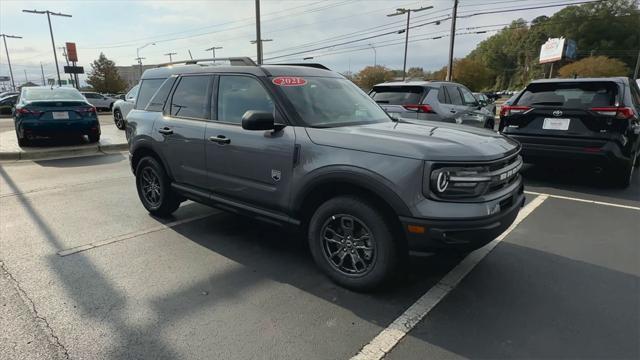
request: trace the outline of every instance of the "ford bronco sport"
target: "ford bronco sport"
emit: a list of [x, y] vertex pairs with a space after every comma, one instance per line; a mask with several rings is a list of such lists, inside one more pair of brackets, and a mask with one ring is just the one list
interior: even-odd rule
[[257, 66], [250, 58], [230, 58], [231, 65], [205, 65], [198, 61], [146, 70], [141, 79], [165, 79], [144, 109], [136, 106], [128, 116], [127, 127], [131, 165], [142, 205], [153, 215], [168, 216], [186, 199], [267, 221], [303, 230], [313, 257], [320, 268], [339, 284], [357, 290], [371, 289], [390, 279], [409, 250], [430, 251], [441, 249], [473, 250], [491, 241], [512, 223], [524, 201], [522, 180], [518, 172], [522, 164], [518, 142], [489, 131], [436, 122], [419, 125], [399, 122], [389, 117], [373, 99], [344, 77], [317, 64]]

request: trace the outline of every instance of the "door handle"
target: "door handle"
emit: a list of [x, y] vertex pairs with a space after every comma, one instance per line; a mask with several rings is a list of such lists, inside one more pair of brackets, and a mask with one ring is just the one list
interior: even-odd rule
[[165, 127], [158, 130], [158, 132], [162, 134], [167, 135], [173, 134], [173, 130], [172, 129], [168, 127]]
[[455, 110], [450, 110], [450, 112], [455, 114], [457, 111]]
[[209, 141], [215, 142], [221, 145], [229, 144], [231, 141], [231, 139], [223, 135], [219, 135], [215, 137], [209, 137]]

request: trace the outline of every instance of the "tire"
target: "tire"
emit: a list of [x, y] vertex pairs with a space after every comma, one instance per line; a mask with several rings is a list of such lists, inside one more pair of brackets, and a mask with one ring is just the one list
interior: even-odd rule
[[[139, 197], [143, 205], [151, 215], [162, 217], [168, 217], [177, 210], [181, 202], [179, 197], [170, 187], [171, 182], [162, 165], [154, 157], [145, 157], [140, 160], [136, 169], [136, 186]], [[152, 186], [151, 191], [147, 190]]]
[[[399, 247], [394, 240], [392, 228], [381, 212], [369, 203], [354, 196], [337, 196], [320, 205], [311, 218], [309, 225], [308, 236], [310, 251], [317, 265], [335, 282], [347, 288], [358, 291], [371, 290], [385, 284], [394, 274], [398, 266], [399, 252]], [[363, 239], [365, 232], [369, 234], [368, 239]]]
[[117, 128], [121, 130], [124, 130], [126, 126], [124, 118], [122, 115], [121, 111], [118, 109], [116, 109], [113, 113], [114, 118], [114, 122]]
[[23, 147], [28, 146], [29, 142], [29, 141], [26, 137], [20, 138], [17, 131], [16, 130], [16, 135], [19, 147]]
[[98, 135], [88, 135], [89, 142], [91, 143], [95, 143], [99, 142], [100, 138], [100, 134], [96, 134]]

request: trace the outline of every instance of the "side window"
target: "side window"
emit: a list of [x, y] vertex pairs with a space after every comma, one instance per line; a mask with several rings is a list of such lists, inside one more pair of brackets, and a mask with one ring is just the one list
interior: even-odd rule
[[134, 108], [137, 109], [145, 109], [149, 102], [151, 98], [155, 93], [164, 81], [166, 79], [147, 79], [142, 81], [139, 90], [137, 99], [136, 104]]
[[448, 103], [445, 89], [443, 88], [445, 87], [440, 87], [438, 91], [438, 101], [443, 104], [447, 104]]
[[[630, 85], [631, 91], [631, 96], [636, 108], [640, 109], [640, 86], [638, 86], [636, 82], [636, 84], [631, 83]], [[635, 80], [631, 80], [632, 82]]]
[[274, 104], [267, 92], [257, 79], [246, 76], [221, 76], [219, 81], [218, 94], [218, 121], [240, 124], [242, 117], [246, 111], [251, 110], [274, 112]]
[[449, 97], [450, 101], [449, 103], [455, 105], [463, 105], [463, 101], [461, 95], [456, 86], [445, 86], [447, 93]]
[[470, 106], [475, 105], [477, 102], [476, 98], [473, 95], [470, 91], [463, 87], [459, 87], [459, 89], [462, 94], [464, 104]]
[[211, 82], [211, 77], [206, 75], [199, 76], [187, 76], [182, 78], [178, 84], [173, 94], [171, 102], [170, 112], [171, 116], [203, 119], [209, 119], [209, 105]]
[[162, 112], [164, 108], [165, 103], [173, 85], [177, 77], [170, 77], [165, 81], [152, 98], [149, 103], [149, 105], [144, 110], [149, 111]]
[[89, 99], [93, 98], [93, 94], [91, 93], [84, 93], [83, 95], [88, 99]]
[[125, 99], [128, 100], [135, 99], [136, 96], [138, 91], [139, 87], [140, 86], [136, 85], [125, 95]]

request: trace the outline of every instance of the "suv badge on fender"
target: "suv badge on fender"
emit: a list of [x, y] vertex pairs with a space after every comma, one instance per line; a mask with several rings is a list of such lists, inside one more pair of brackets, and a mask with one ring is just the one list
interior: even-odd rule
[[272, 169], [271, 172], [271, 176], [274, 181], [280, 181], [281, 177], [281, 171]]

